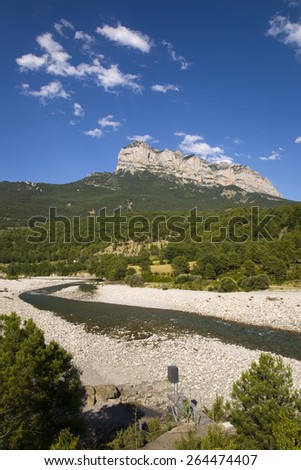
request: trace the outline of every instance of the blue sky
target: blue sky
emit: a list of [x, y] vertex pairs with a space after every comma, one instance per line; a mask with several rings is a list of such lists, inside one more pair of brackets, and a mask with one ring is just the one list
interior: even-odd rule
[[0, 7], [0, 31], [2, 47], [0, 69], [1, 84], [0, 135], [1, 169], [0, 180], [62, 183], [77, 180], [94, 171], [114, 171], [119, 150], [138, 136], [157, 148], [179, 149], [186, 153], [195, 153], [209, 161], [226, 161], [247, 165], [268, 177], [285, 197], [301, 201], [301, 0], [126, 0], [27, 0], [2, 0]]

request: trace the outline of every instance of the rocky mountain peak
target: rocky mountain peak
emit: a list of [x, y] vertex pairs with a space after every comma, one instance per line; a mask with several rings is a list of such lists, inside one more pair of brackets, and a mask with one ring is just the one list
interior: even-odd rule
[[132, 174], [143, 172], [151, 173], [161, 177], [173, 177], [180, 185], [189, 184], [194, 184], [201, 187], [230, 186], [236, 186], [250, 193], [261, 193], [277, 197], [281, 197], [281, 195], [275, 188], [270, 180], [262, 176], [257, 172], [247, 166], [238, 164], [231, 164], [226, 162], [216, 163], [210, 163], [203, 159], [195, 155], [191, 155], [185, 156], [181, 151], [173, 151], [168, 149], [160, 150], [153, 148], [144, 141], [134, 141], [122, 148], [118, 156], [118, 163], [115, 172], [120, 174], [128, 172]]

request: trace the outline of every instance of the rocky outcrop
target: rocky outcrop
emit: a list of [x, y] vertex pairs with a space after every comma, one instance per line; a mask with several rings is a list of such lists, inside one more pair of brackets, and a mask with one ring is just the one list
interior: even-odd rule
[[149, 172], [158, 176], [169, 177], [177, 179], [179, 183], [184, 184], [192, 183], [199, 186], [213, 187], [216, 186], [236, 186], [250, 193], [261, 193], [276, 197], [281, 197], [281, 195], [274, 187], [270, 180], [262, 176], [257, 172], [252, 170], [250, 167], [237, 164], [230, 164], [225, 162], [219, 163], [210, 163], [203, 159], [195, 155], [184, 156], [181, 151], [173, 151], [166, 149], [162, 151], [150, 147], [147, 143], [140, 141], [136, 141], [121, 149], [118, 158], [118, 164], [116, 169], [116, 173], [130, 172], [132, 174], [139, 172]]

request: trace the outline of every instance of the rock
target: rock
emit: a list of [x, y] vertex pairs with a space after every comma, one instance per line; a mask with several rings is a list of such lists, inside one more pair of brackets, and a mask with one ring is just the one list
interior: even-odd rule
[[120, 393], [117, 387], [111, 384], [99, 384], [101, 385], [97, 385], [94, 387], [96, 392], [96, 400], [99, 401], [106, 401], [110, 399], [115, 399], [119, 397]]
[[[195, 184], [198, 186], [212, 187], [217, 186], [236, 186], [247, 192], [255, 193], [262, 193], [281, 198], [281, 195], [274, 187], [270, 180], [269, 180], [247, 166], [238, 164], [231, 164], [226, 162], [216, 163], [209, 163], [205, 160], [195, 155], [184, 156], [181, 151], [173, 151], [166, 149], [162, 151], [150, 147], [147, 143], [140, 141], [135, 141], [120, 150], [118, 157], [118, 163], [115, 173], [121, 173], [128, 172], [132, 174], [139, 172], [149, 172], [161, 176], [170, 177], [170, 175], [179, 180], [181, 184]], [[235, 191], [226, 189], [223, 195], [229, 199], [235, 197]]]
[[87, 386], [84, 386], [86, 397], [86, 401], [87, 405], [92, 406], [94, 406], [96, 402], [96, 392], [94, 387], [89, 385], [85, 385]]

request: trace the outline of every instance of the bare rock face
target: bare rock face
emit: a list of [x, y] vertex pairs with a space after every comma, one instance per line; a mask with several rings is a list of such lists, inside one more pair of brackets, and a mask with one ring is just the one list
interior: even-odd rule
[[115, 171], [118, 173], [128, 172], [132, 174], [139, 172], [148, 172], [155, 175], [172, 177], [178, 180], [182, 184], [192, 183], [198, 186], [214, 187], [215, 186], [236, 186], [248, 192], [264, 193], [276, 197], [281, 197], [281, 195], [274, 187], [270, 180], [262, 176], [257, 172], [252, 170], [250, 167], [237, 164], [230, 164], [225, 162], [219, 163], [209, 163], [205, 160], [195, 155], [184, 156], [180, 151], [173, 151], [166, 149], [162, 151], [150, 147], [147, 143], [140, 141], [136, 141], [121, 149], [118, 158], [118, 164]]

